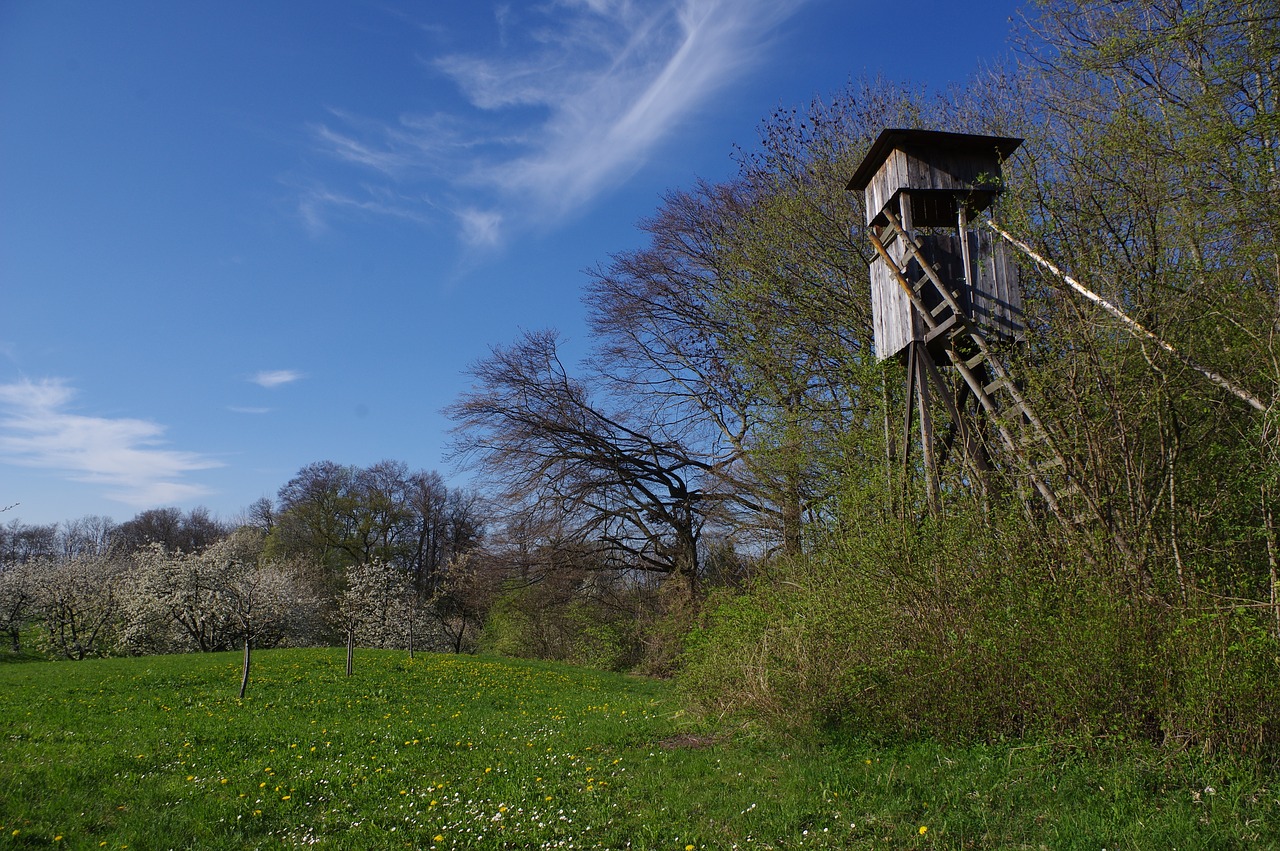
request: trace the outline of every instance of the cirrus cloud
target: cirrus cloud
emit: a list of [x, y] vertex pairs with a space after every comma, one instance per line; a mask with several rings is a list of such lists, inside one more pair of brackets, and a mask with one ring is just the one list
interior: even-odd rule
[[[340, 173], [329, 176], [348, 188], [307, 195], [298, 209], [314, 233], [326, 210], [406, 215], [404, 205], [385, 212], [372, 195], [359, 203], [360, 194], [411, 188], [426, 217], [450, 211], [461, 241], [470, 247], [499, 245], [505, 228], [546, 226], [582, 209], [601, 194], [629, 179], [662, 143], [711, 98], [764, 59], [776, 28], [809, 0], [562, 0], [518, 8], [502, 3], [494, 11], [499, 46], [488, 52], [456, 52], [422, 59], [425, 67], [451, 81], [468, 105], [385, 120], [331, 108], [332, 122], [313, 124], [310, 129], [317, 150], [362, 174], [358, 181]], [[367, 181], [370, 173], [385, 182], [376, 191]]]
[[145, 419], [89, 416], [69, 411], [76, 392], [62, 379], [25, 380], [0, 386], [0, 459], [13, 465], [52, 470], [72, 481], [102, 486], [105, 497], [138, 508], [185, 501], [211, 492], [205, 486], [184, 480], [191, 472], [223, 466], [220, 462], [197, 453], [164, 448], [165, 426]]
[[303, 373], [293, 370], [283, 369], [285, 370], [267, 370], [259, 371], [249, 378], [250, 382], [268, 389], [295, 382], [304, 377]]

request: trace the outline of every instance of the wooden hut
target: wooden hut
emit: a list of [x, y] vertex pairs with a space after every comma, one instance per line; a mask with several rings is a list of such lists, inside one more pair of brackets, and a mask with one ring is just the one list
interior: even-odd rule
[[[996, 241], [992, 232], [969, 227], [970, 218], [985, 209], [1002, 190], [1001, 164], [1021, 143], [1021, 139], [912, 129], [886, 129], [879, 135], [846, 187], [864, 193], [867, 225], [883, 238], [889, 254], [910, 281], [916, 282], [919, 299], [940, 319], [947, 310], [935, 290], [923, 285], [925, 277], [917, 259], [909, 257], [898, 229], [919, 243], [922, 254], [955, 295], [969, 322], [994, 341], [1021, 340], [1024, 332], [1017, 269], [1005, 245]], [[912, 342], [923, 342], [931, 349], [945, 344], [942, 334], [932, 334], [885, 260], [877, 256], [870, 269], [876, 351], [880, 360], [898, 355]]]

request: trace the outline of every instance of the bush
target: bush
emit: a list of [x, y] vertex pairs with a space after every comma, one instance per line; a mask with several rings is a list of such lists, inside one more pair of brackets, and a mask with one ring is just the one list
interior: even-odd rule
[[601, 604], [570, 582], [547, 581], [533, 584], [514, 584], [495, 601], [488, 614], [478, 640], [478, 649], [482, 652], [511, 657], [565, 662], [606, 670], [624, 670], [634, 665], [638, 654], [634, 625], [618, 613]]
[[1168, 681], [1169, 698], [1161, 719], [1163, 728], [1173, 740], [1198, 745], [1209, 751], [1222, 750], [1238, 753], [1275, 751], [1280, 740], [1280, 644], [1255, 610], [1230, 609], [1182, 618], [1164, 637], [1162, 656], [1170, 661]]
[[700, 712], [796, 730], [833, 726], [876, 737], [971, 741], [1034, 736], [1141, 737], [1152, 742], [1256, 752], [1274, 751], [1280, 739], [1280, 646], [1256, 610], [1197, 611], [1148, 592], [1137, 592], [1121, 573], [1056, 548], [1029, 523], [1000, 523], [1000, 535], [979, 516], [846, 537], [844, 546], [805, 559], [776, 564], [744, 594], [715, 599], [688, 640], [679, 685]]

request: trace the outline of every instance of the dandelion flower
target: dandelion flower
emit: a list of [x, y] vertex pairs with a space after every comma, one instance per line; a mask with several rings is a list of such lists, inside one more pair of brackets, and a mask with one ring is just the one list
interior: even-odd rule
[[918, 831], [919, 835], [923, 835], [927, 833], [928, 829], [927, 826], [920, 826]]

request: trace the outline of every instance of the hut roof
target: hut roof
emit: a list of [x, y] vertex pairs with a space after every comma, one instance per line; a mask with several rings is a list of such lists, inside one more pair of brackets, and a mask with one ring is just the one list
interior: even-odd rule
[[998, 154], [1000, 159], [1007, 159], [1019, 146], [1023, 140], [1019, 138], [991, 136], [926, 130], [891, 128], [880, 133], [847, 185], [846, 189], [863, 191], [892, 152], [899, 148], [930, 148], [947, 150], [956, 153], [970, 153], [982, 155]]

